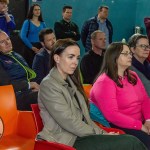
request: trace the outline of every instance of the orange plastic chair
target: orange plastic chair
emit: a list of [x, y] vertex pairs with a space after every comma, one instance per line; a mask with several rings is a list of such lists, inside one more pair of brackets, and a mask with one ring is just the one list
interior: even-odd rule
[[[55, 142], [49, 142], [45, 141], [35, 140], [35, 145], [34, 150], [76, 150], [75, 148], [62, 144]], [[33, 113], [36, 126], [36, 129], [37, 133], [41, 131], [43, 128], [43, 123], [40, 115], [40, 111], [38, 105], [39, 104], [31, 104], [31, 106]]]
[[4, 132], [2, 137], [0, 140], [0, 150], [8, 150], [12, 149], [17, 150], [33, 150], [34, 148], [35, 139], [36, 133], [36, 128], [33, 116], [33, 113], [30, 111], [18, 111], [16, 105], [16, 100], [14, 91], [12, 85], [8, 85], [6, 86], [0, 86], [0, 115], [3, 121], [4, 127]]
[[[114, 128], [110, 128], [106, 127], [99, 123], [95, 121], [94, 121], [99, 127], [108, 132], [118, 132], [120, 134], [125, 134], [125, 132], [119, 129]], [[92, 85], [90, 84], [83, 84], [83, 88], [85, 93], [88, 99], [89, 97], [90, 99], [90, 91], [92, 87]]]
[[83, 88], [85, 93], [88, 99], [89, 97], [90, 99], [90, 91], [92, 87], [92, 85], [90, 84], [83, 84]]

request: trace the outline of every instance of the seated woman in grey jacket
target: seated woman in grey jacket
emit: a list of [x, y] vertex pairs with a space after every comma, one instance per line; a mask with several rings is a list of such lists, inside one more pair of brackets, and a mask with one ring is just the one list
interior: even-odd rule
[[44, 126], [43, 130], [37, 135], [37, 139], [42, 139], [48, 141], [52, 141], [61, 143], [75, 147], [78, 150], [117, 150], [146, 150], [145, 145], [136, 138], [132, 136], [128, 135], [119, 135], [113, 132], [109, 133], [106, 132], [97, 126], [90, 118], [88, 108], [88, 102], [83, 90], [78, 71], [78, 66], [80, 55], [80, 49], [77, 43], [69, 39], [61, 39], [56, 42], [51, 57], [51, 70], [49, 74], [44, 78], [40, 85], [38, 100], [38, 104], [40, 109], [40, 112]]
[[135, 34], [133, 35], [129, 38], [129, 39], [128, 43], [130, 47], [132, 52], [133, 52], [132, 62], [132, 66], [131, 69], [137, 73], [143, 83], [148, 95], [149, 95], [150, 98], [150, 65], [148, 61], [147, 62], [148, 55], [149, 57], [150, 47], [148, 37], [144, 35], [140, 34]]

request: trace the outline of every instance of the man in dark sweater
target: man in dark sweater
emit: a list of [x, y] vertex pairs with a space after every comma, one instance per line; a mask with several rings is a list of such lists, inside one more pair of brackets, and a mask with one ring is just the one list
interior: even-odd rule
[[12, 84], [16, 95], [17, 104], [17, 108], [20, 110], [31, 110], [30, 104], [37, 103], [37, 94], [39, 89], [39, 85], [35, 82], [32, 82], [32, 78], [33, 80], [36, 76], [35, 72], [31, 69], [28, 66], [28, 65], [21, 55], [20, 55], [12, 50], [12, 45], [11, 41], [9, 37], [4, 31], [0, 30], [0, 86]]
[[72, 7], [70, 6], [65, 6], [63, 7], [63, 11], [62, 13], [63, 19], [57, 22], [55, 22], [54, 27], [56, 38], [57, 40], [60, 39], [70, 38], [76, 41], [80, 40], [80, 34], [78, 26], [73, 22], [71, 21], [72, 13]]
[[105, 33], [99, 30], [94, 31], [91, 35], [91, 37], [92, 49], [87, 52], [83, 57], [81, 61], [80, 66], [81, 73], [83, 77], [83, 83], [86, 84], [92, 84], [97, 76], [101, 68], [103, 59], [103, 55], [105, 51], [106, 44], [106, 40]]

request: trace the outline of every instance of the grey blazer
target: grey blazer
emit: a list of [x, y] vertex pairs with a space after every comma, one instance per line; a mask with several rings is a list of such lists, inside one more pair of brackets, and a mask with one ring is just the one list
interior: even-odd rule
[[[69, 87], [67, 82], [63, 79], [57, 69], [54, 67], [50, 72], [43, 80], [41, 83], [40, 88], [38, 99], [38, 102], [40, 110], [40, 114], [42, 118], [44, 125], [44, 127], [42, 131], [38, 134], [37, 138], [41, 138], [48, 141], [54, 141], [72, 146], [73, 146], [74, 143], [77, 137], [81, 137], [89, 135], [100, 134], [101, 134], [102, 130], [98, 127], [95, 124], [90, 118], [88, 110], [84, 100], [84, 98], [78, 90], [70, 78], [70, 77], [67, 78], [71, 86], [72, 87]], [[74, 96], [76, 92], [77, 97], [78, 97], [81, 108], [82, 109], [80, 109], [76, 100]], [[84, 120], [83, 122], [83, 118], [84, 116]]]

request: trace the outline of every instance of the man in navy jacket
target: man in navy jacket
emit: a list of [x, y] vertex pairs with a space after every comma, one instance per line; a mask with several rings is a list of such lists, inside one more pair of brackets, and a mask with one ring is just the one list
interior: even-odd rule
[[108, 15], [108, 10], [110, 9], [106, 6], [100, 6], [98, 10], [98, 14], [94, 17], [91, 18], [86, 21], [85, 22], [83, 25], [81, 32], [81, 40], [86, 52], [92, 48], [91, 41], [91, 35], [94, 31], [99, 30], [100, 30], [105, 33], [106, 37], [106, 47], [112, 42], [113, 28], [111, 22], [107, 19]]
[[11, 41], [9, 37], [4, 31], [0, 30], [0, 86], [12, 84], [16, 95], [17, 104], [17, 108], [20, 110], [31, 110], [30, 104], [37, 103], [37, 93], [39, 89], [39, 85], [35, 82], [31, 82], [33, 81], [30, 79], [34, 79], [36, 75], [34, 71], [28, 67], [28, 65], [21, 55], [13, 51], [12, 50], [12, 45]]
[[50, 69], [50, 56], [53, 46], [56, 41], [56, 39], [55, 34], [54, 34], [52, 29], [47, 28], [42, 30], [41, 31], [39, 34], [39, 38], [41, 43], [43, 47], [41, 52], [35, 55], [33, 62], [33, 63], [32, 67], [34, 71], [35, 71], [37, 76], [36, 77], [35, 81], [39, 84], [40, 84], [40, 83], [45, 76], [49, 73]]

